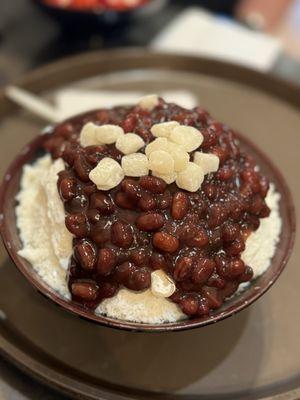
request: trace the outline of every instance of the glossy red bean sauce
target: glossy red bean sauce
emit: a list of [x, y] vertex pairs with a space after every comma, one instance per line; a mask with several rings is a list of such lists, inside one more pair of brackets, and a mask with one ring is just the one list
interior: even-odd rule
[[[257, 171], [255, 161], [248, 155], [242, 152], [232, 130], [226, 126], [216, 121], [203, 109], [186, 110], [174, 104], [168, 104], [160, 100], [159, 104], [151, 113], [137, 107], [120, 107], [88, 113], [57, 126], [50, 135], [44, 146], [54, 158], [63, 157], [67, 169], [59, 174], [58, 189], [65, 206], [67, 228], [74, 235], [73, 254], [69, 267], [69, 286], [73, 300], [93, 309], [104, 299], [115, 295], [121, 286], [137, 291], [149, 288], [151, 283], [151, 271], [162, 268], [174, 279], [177, 289], [171, 298], [190, 317], [206, 315], [218, 307], [236, 291], [240, 283], [251, 280], [253, 272], [250, 266], [245, 265], [240, 256], [244, 249], [247, 236], [259, 227], [260, 219], [268, 216], [270, 212], [264, 200], [269, 188], [268, 179]], [[83, 125], [90, 121], [100, 124], [118, 124], [127, 132], [134, 132], [142, 137], [146, 143], [154, 139], [150, 131], [152, 124], [172, 120], [199, 128], [205, 137], [200, 150], [215, 153], [220, 159], [220, 167], [217, 172], [206, 176], [201, 188], [196, 194], [182, 191], [174, 184], [168, 185], [159, 178], [148, 176], [140, 178], [125, 178], [119, 186], [107, 192], [99, 191], [89, 179], [89, 173], [103, 157], [109, 156], [119, 161], [122, 156], [114, 145], [82, 148], [77, 141]]]

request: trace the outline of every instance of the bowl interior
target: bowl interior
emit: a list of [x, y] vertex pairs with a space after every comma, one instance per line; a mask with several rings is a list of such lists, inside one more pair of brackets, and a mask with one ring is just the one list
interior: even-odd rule
[[18, 256], [17, 252], [22, 246], [16, 225], [15, 207], [16, 203], [15, 197], [19, 190], [19, 184], [23, 166], [32, 162], [41, 155], [41, 145], [46, 136], [38, 136], [21, 151], [7, 170], [1, 189], [0, 207], [1, 231], [4, 243], [8, 252], [18, 268], [35, 288], [43, 294], [70, 312], [98, 323], [117, 328], [146, 331], [167, 331], [188, 329], [203, 326], [223, 319], [241, 310], [259, 298], [276, 280], [284, 268], [292, 249], [295, 230], [295, 220], [294, 209], [290, 194], [284, 179], [280, 173], [263, 152], [247, 139], [240, 135], [241, 147], [247, 152], [255, 157], [262, 170], [275, 185], [277, 191], [281, 194], [280, 211], [283, 225], [280, 241], [270, 267], [264, 274], [252, 282], [246, 290], [230, 299], [219, 309], [209, 316], [175, 323], [169, 323], [157, 325], [134, 323], [118, 320], [96, 315], [80, 306], [60, 297], [53, 289], [43, 282], [27, 261]]

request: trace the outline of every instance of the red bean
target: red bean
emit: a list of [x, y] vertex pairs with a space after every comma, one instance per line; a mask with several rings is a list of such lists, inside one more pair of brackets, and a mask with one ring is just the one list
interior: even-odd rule
[[204, 298], [208, 301], [209, 306], [211, 309], [215, 309], [219, 308], [222, 304], [222, 300], [217, 289], [213, 287], [204, 286], [202, 289], [202, 294]]
[[157, 196], [157, 207], [162, 210], [164, 210], [168, 209], [171, 205], [172, 200], [172, 196], [170, 192], [167, 190], [162, 194]]
[[89, 180], [89, 174], [92, 169], [92, 168], [87, 162], [84, 157], [85, 156], [78, 154], [80, 155], [76, 155], [74, 159], [74, 164], [73, 166], [79, 178], [84, 182], [88, 182]]
[[126, 119], [121, 123], [121, 127], [122, 127], [125, 133], [133, 132], [135, 128], [137, 123], [137, 119], [135, 115], [133, 114], [129, 115], [127, 115]]
[[90, 236], [93, 241], [98, 245], [101, 246], [110, 240], [110, 225], [107, 220], [103, 219], [101, 219], [97, 222], [91, 225], [91, 229]]
[[174, 272], [174, 277], [176, 281], [182, 281], [186, 279], [191, 275], [192, 269], [193, 261], [191, 258], [187, 257], [180, 257], [176, 262]]
[[130, 225], [122, 221], [117, 221], [112, 225], [111, 234], [111, 242], [117, 246], [124, 248], [129, 248], [133, 242], [133, 238], [132, 229]]
[[116, 281], [117, 282], [126, 286], [128, 285], [130, 278], [134, 270], [135, 271], [136, 270], [136, 266], [132, 263], [128, 262], [124, 262], [116, 267], [114, 273], [114, 277]]
[[138, 266], [148, 266], [148, 265], [150, 261], [150, 251], [144, 248], [137, 248], [131, 252], [131, 256], [130, 258], [133, 263]]
[[245, 243], [242, 237], [243, 236], [240, 236], [237, 238], [232, 242], [228, 245], [226, 243], [225, 249], [226, 253], [231, 256], [236, 256], [243, 252], [245, 249]]
[[91, 195], [91, 208], [96, 209], [97, 209], [104, 215], [109, 215], [113, 213], [115, 209], [114, 205], [110, 197], [102, 193], [98, 192]]
[[132, 200], [123, 192], [117, 192], [117, 193], [115, 197], [115, 202], [117, 205], [118, 206], [124, 209], [134, 210], [136, 207], [136, 206]]
[[164, 232], [158, 232], [153, 235], [153, 245], [157, 248], [163, 251], [171, 253], [176, 252], [179, 246], [179, 242], [177, 238]]
[[136, 221], [136, 225], [140, 230], [148, 232], [154, 231], [160, 229], [164, 224], [165, 220], [164, 216], [158, 213], [150, 212], [148, 213], [142, 214], [138, 217]]
[[141, 198], [138, 203], [139, 208], [143, 211], [150, 211], [154, 209], [155, 209], [156, 205], [155, 199], [152, 194], [146, 192], [144, 193], [143, 193]]
[[128, 287], [133, 290], [143, 290], [149, 288], [151, 285], [151, 276], [150, 272], [147, 268], [143, 267], [138, 269], [137, 269], [132, 273], [130, 281]]
[[74, 248], [74, 254], [77, 261], [79, 262], [83, 269], [89, 270], [93, 270], [96, 262], [97, 254], [96, 248], [92, 242], [86, 239], [83, 239], [78, 242]]
[[228, 211], [224, 205], [220, 203], [215, 203], [210, 206], [208, 213], [208, 221], [210, 228], [214, 228], [221, 225], [228, 217]]
[[89, 162], [94, 168], [101, 160], [106, 155], [107, 151], [107, 148], [104, 144], [103, 146], [89, 146], [84, 149], [87, 162]]
[[227, 160], [229, 156], [229, 152], [225, 149], [219, 146], [216, 146], [212, 148], [211, 152], [218, 157], [220, 161], [220, 165], [221, 165]]
[[94, 193], [97, 192], [97, 187], [94, 183], [90, 182], [89, 182], [85, 184], [82, 189], [85, 195], [90, 196]]
[[157, 177], [151, 176], [143, 176], [142, 178], [141, 176], [139, 183], [142, 188], [151, 192], [155, 194], [159, 194], [164, 192], [167, 186], [167, 184], [161, 179]]
[[99, 288], [98, 298], [99, 297], [101, 299], [109, 298], [114, 296], [117, 292], [118, 288], [118, 286], [116, 283], [110, 282], [103, 282]]
[[192, 278], [193, 282], [201, 286], [205, 284], [210, 277], [214, 271], [215, 266], [215, 262], [212, 259], [208, 258], [200, 258], [195, 264], [193, 269]]
[[172, 208], [171, 213], [173, 218], [177, 220], [182, 220], [185, 216], [186, 215], [188, 210], [189, 204], [188, 196], [183, 192], [178, 192], [174, 194], [172, 202]]
[[54, 133], [55, 136], [60, 136], [66, 139], [68, 139], [73, 132], [74, 132], [74, 128], [72, 124], [70, 122], [66, 122], [62, 124], [60, 124], [55, 128]]
[[260, 185], [259, 176], [257, 172], [256, 172], [252, 169], [247, 169], [241, 172], [241, 177], [246, 184], [250, 184], [249, 185], [255, 194], [259, 192], [261, 188]]
[[79, 213], [75, 213], [77, 214], [71, 214], [66, 216], [65, 223], [68, 230], [77, 237], [81, 238], [87, 236], [89, 232], [90, 226], [89, 228], [89, 223], [85, 214]]
[[250, 266], [246, 266], [244, 273], [238, 277], [238, 281], [239, 283], [243, 282], [247, 282], [251, 280], [252, 279], [254, 274], [253, 271], [253, 270]]
[[235, 240], [239, 235], [240, 233], [240, 229], [238, 224], [230, 222], [228, 222], [224, 224], [222, 228], [222, 239], [226, 242], [231, 242]]
[[164, 256], [161, 254], [157, 253], [153, 253], [150, 258], [150, 265], [153, 270], [158, 270], [163, 269], [161, 270], [167, 271], [168, 269], [168, 263]]
[[94, 281], [88, 280], [84, 281], [80, 281], [72, 283], [71, 288], [71, 289], [73, 296], [77, 297], [85, 301], [93, 301], [97, 299], [99, 288], [98, 286]]
[[100, 275], [105, 276], [109, 275], [111, 273], [117, 262], [117, 258], [115, 253], [113, 249], [107, 248], [103, 248], [99, 250], [99, 253], [97, 263], [97, 271]]
[[64, 200], [69, 200], [75, 197], [76, 195], [76, 179], [74, 178], [63, 178], [60, 182], [59, 186], [59, 190], [61, 198]]
[[87, 196], [84, 194], [79, 194], [70, 200], [65, 203], [65, 210], [70, 213], [78, 213], [86, 211], [89, 205], [89, 201]]
[[187, 294], [182, 298], [180, 302], [180, 306], [182, 310], [186, 315], [191, 316], [196, 315], [199, 307], [199, 300], [197, 295], [193, 294]]
[[141, 197], [142, 196], [141, 189], [137, 181], [136, 181], [132, 179], [124, 179], [121, 185], [122, 189], [126, 194], [132, 201], [138, 201]]
[[99, 211], [95, 209], [90, 209], [86, 211], [86, 214], [89, 221], [93, 224], [94, 224], [100, 221], [101, 219], [101, 215]]

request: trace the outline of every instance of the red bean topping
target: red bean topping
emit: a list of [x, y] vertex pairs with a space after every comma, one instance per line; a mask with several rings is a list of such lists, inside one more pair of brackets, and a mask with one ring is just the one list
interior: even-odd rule
[[227, 246], [227, 244], [226, 243], [225, 249], [227, 254], [231, 256], [236, 256], [243, 252], [245, 249], [245, 245], [244, 240], [242, 236], [240, 236], [237, 238]]
[[82, 189], [85, 195], [89, 196], [97, 191], [97, 188], [95, 184], [91, 182], [90, 182], [86, 184], [85, 184]]
[[157, 270], [161, 269], [165, 271], [169, 270], [168, 269], [168, 263], [164, 256], [161, 254], [157, 253], [153, 253], [150, 258], [150, 265], [153, 270]]
[[167, 190], [161, 195], [158, 195], [157, 198], [157, 207], [162, 210], [166, 210], [167, 209], [171, 206], [172, 198], [172, 197], [171, 193]]
[[101, 217], [100, 221], [93, 224], [91, 226], [90, 238], [98, 245], [102, 245], [109, 241], [110, 237], [110, 225], [107, 221], [102, 218]]
[[205, 299], [207, 299], [209, 306], [211, 309], [215, 309], [219, 308], [222, 304], [222, 298], [221, 298], [217, 289], [213, 287], [204, 286], [202, 289], [202, 294]]
[[65, 203], [65, 208], [67, 212], [72, 213], [78, 213], [86, 211], [89, 205], [89, 201], [87, 196], [83, 194], [80, 194]]
[[197, 295], [193, 294], [187, 294], [182, 298], [180, 302], [180, 306], [182, 310], [186, 315], [191, 316], [197, 314], [199, 306], [199, 300]]
[[[143, 110], [139, 107], [120, 107], [92, 112], [57, 126], [45, 139], [45, 147], [51, 154], [53, 158], [62, 157], [68, 166], [66, 170], [59, 172], [57, 186], [67, 214], [66, 225], [73, 235], [73, 252], [68, 272], [70, 290], [75, 300], [90, 308], [94, 308], [105, 298], [113, 296], [122, 285], [132, 290], [144, 290], [151, 285], [151, 270], [164, 270], [172, 276], [176, 283], [176, 291], [170, 299], [178, 304], [187, 315], [201, 317], [208, 314], [236, 291], [240, 282], [246, 282], [252, 279], [254, 271], [240, 259], [247, 237], [259, 227], [260, 219], [269, 216], [270, 210], [264, 201], [269, 189], [269, 180], [257, 169], [254, 157], [241, 152], [235, 133], [226, 126], [216, 121], [204, 110], [198, 107], [189, 111], [173, 104], [167, 104], [161, 99], [153, 111]], [[200, 190], [195, 193], [190, 193], [180, 190], [175, 184], [167, 185], [162, 179], [152, 176], [145, 176], [138, 179], [126, 177], [118, 186], [109, 191], [100, 191], [89, 178], [89, 173], [103, 157], [110, 157], [120, 162], [123, 154], [115, 148], [115, 144], [83, 147], [79, 143], [79, 136], [83, 125], [88, 122], [119, 125], [127, 132], [134, 132], [139, 135], [148, 143], [154, 138], [150, 130], [153, 124], [177, 119], [181, 124], [197, 127], [203, 133], [204, 139], [202, 146], [206, 152], [216, 154], [220, 160], [220, 167], [217, 172], [206, 176]]]
[[208, 211], [208, 218], [209, 226], [212, 228], [219, 226], [224, 222], [225, 222], [228, 216], [228, 211], [224, 205], [220, 203], [216, 203], [211, 205]]
[[217, 185], [212, 184], [208, 183], [207, 183], [202, 186], [202, 190], [203, 190], [208, 199], [213, 200], [217, 199], [219, 193], [219, 189]]
[[141, 197], [142, 196], [141, 191], [141, 189], [137, 181], [136, 181], [132, 179], [124, 179], [121, 185], [122, 189], [130, 199], [134, 201], [138, 201]]
[[133, 238], [132, 229], [129, 225], [122, 221], [117, 221], [112, 225], [111, 234], [111, 242], [117, 246], [124, 248], [129, 248], [133, 242]]
[[135, 115], [133, 113], [132, 115], [128, 115], [124, 121], [122, 122], [121, 126], [123, 129], [125, 133], [133, 132], [135, 128], [137, 123], [137, 119]]
[[193, 282], [194, 282], [201, 286], [205, 284], [212, 274], [214, 270], [215, 266], [215, 262], [212, 259], [208, 258], [200, 258], [195, 264], [193, 269], [192, 278]]
[[131, 255], [130, 258], [133, 263], [138, 266], [148, 266], [148, 265], [150, 261], [150, 252], [148, 249], [144, 248], [138, 248], [136, 249], [131, 251]]
[[177, 238], [164, 232], [158, 232], [153, 235], [153, 245], [157, 248], [163, 251], [171, 253], [176, 252], [179, 246], [179, 242]]
[[102, 158], [106, 155], [107, 151], [107, 147], [104, 145], [100, 146], [89, 146], [84, 149], [85, 153], [86, 160], [94, 167], [100, 162]]
[[103, 248], [99, 250], [99, 253], [97, 263], [97, 271], [100, 275], [105, 276], [109, 275], [111, 273], [117, 262], [117, 258], [115, 253], [113, 249], [107, 248]]
[[167, 185], [162, 179], [152, 176], [145, 176], [141, 177], [139, 182], [141, 187], [146, 190], [148, 190], [153, 193], [155, 194], [159, 194], [164, 192], [167, 186]]
[[114, 273], [115, 280], [120, 284], [127, 286], [129, 283], [130, 278], [134, 270], [135, 271], [136, 270], [136, 266], [133, 263], [129, 262], [125, 262], [116, 267]]
[[138, 203], [139, 208], [143, 211], [150, 211], [156, 208], [156, 203], [155, 199], [152, 194], [146, 192], [144, 193], [143, 193], [141, 198]]
[[229, 152], [225, 149], [219, 146], [217, 146], [212, 148], [211, 152], [218, 157], [220, 161], [220, 165], [221, 165], [227, 160], [229, 156]]
[[118, 289], [118, 285], [116, 283], [108, 282], [103, 282], [99, 288], [98, 298], [99, 297], [102, 299], [113, 297], [116, 293]]
[[260, 193], [264, 198], [266, 197], [269, 190], [269, 185], [270, 187], [269, 180], [266, 176], [260, 176]]
[[200, 298], [199, 301], [199, 306], [197, 311], [197, 315], [200, 316], [204, 316], [209, 314], [210, 310], [209, 303], [206, 298]]
[[209, 279], [208, 278], [207, 285], [210, 286], [215, 287], [218, 289], [223, 289], [226, 285], [227, 281], [216, 273], [213, 273]]
[[259, 192], [261, 188], [260, 185], [259, 176], [257, 172], [256, 172], [252, 169], [247, 169], [241, 172], [241, 177], [246, 184], [250, 184], [249, 185], [255, 194]]
[[142, 214], [137, 218], [136, 222], [136, 226], [141, 230], [149, 232], [154, 231], [159, 229], [164, 225], [165, 219], [161, 214], [152, 212]]
[[101, 214], [106, 215], [112, 214], [114, 212], [115, 208], [113, 203], [109, 196], [106, 195], [100, 192], [96, 192], [98, 193], [93, 193], [91, 196], [91, 208], [99, 210]]
[[177, 192], [173, 197], [172, 203], [172, 207], [171, 214], [172, 212], [172, 217], [177, 220], [182, 220], [185, 216], [186, 215], [188, 210], [189, 204], [188, 196], [183, 192]]
[[93, 225], [101, 220], [101, 215], [99, 211], [95, 209], [88, 209], [86, 213], [88, 219]]
[[200, 248], [205, 246], [208, 244], [209, 240], [206, 230], [202, 227], [198, 227], [195, 225], [188, 224], [183, 227], [182, 232], [180, 236], [180, 239], [190, 246]]
[[123, 192], [117, 192], [116, 196], [115, 197], [115, 201], [116, 205], [124, 209], [134, 210], [136, 207], [136, 206], [132, 200]]
[[234, 174], [234, 170], [229, 166], [225, 165], [217, 171], [216, 176], [220, 181], [226, 181], [230, 180], [233, 176]]
[[240, 233], [240, 229], [238, 224], [230, 222], [228, 222], [224, 224], [222, 228], [222, 239], [226, 242], [231, 242], [235, 240], [239, 235]]
[[66, 215], [65, 223], [68, 230], [77, 237], [81, 238], [87, 236], [89, 232], [89, 223], [85, 214], [79, 213], [75, 213], [77, 214], [71, 214], [67, 216]]
[[76, 196], [76, 179], [74, 178], [62, 178], [64, 179], [60, 180], [59, 189], [60, 195], [63, 200], [69, 200]]
[[74, 254], [76, 259], [82, 267], [84, 269], [89, 270], [93, 270], [93, 269], [95, 265], [97, 256], [97, 252], [95, 247], [93, 243], [89, 240], [85, 239], [83, 239], [78, 242], [74, 248]]
[[56, 136], [60, 136], [66, 139], [68, 139], [73, 132], [74, 128], [72, 124], [68, 122], [61, 124], [57, 126], [56, 127], [54, 131], [54, 135]]
[[247, 282], [251, 280], [253, 277], [253, 270], [250, 266], [246, 266], [245, 269], [244, 273], [242, 274], [238, 277], [238, 281], [239, 283], [243, 282]]
[[98, 291], [99, 289], [97, 284], [93, 281], [89, 280], [90, 281], [80, 281], [72, 283], [71, 288], [71, 289], [73, 296], [77, 297], [85, 301], [91, 301], [96, 300], [96, 299], [98, 295]]
[[143, 267], [138, 269], [137, 269], [132, 273], [130, 281], [128, 287], [133, 290], [143, 290], [149, 288], [151, 285], [151, 276], [150, 272], [147, 268]]
[[76, 155], [74, 159], [74, 164], [73, 166], [79, 178], [84, 182], [88, 182], [89, 180], [89, 174], [92, 169], [92, 168], [87, 162], [83, 156], [83, 155], [78, 154], [80, 155]]
[[191, 258], [187, 257], [181, 257], [183, 258], [179, 258], [176, 262], [174, 272], [174, 277], [176, 281], [182, 281], [188, 278], [190, 275], [192, 271], [193, 260]]

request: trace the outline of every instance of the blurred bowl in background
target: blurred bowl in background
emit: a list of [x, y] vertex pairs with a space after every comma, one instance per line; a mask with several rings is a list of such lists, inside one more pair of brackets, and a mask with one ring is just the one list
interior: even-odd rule
[[168, 0], [143, 0], [127, 1], [128, 6], [124, 6], [124, 3], [120, 1], [111, 2], [111, 6], [107, 1], [105, 5], [92, 6], [88, 4], [88, 2], [83, 1], [81, 6], [71, 0], [65, 1], [65, 6], [59, 5], [55, 5], [55, 0], [33, 0], [36, 5], [50, 16], [54, 18], [66, 29], [75, 31], [86, 30], [92, 30], [104, 28], [108, 28], [114, 25], [121, 24], [126, 24], [135, 19], [140, 18], [153, 16], [163, 8], [164, 8]]

